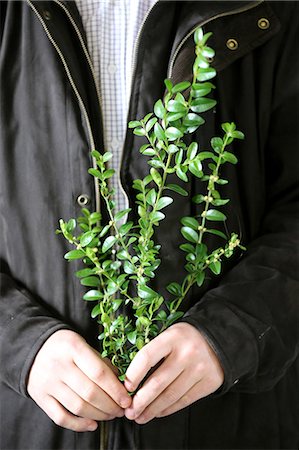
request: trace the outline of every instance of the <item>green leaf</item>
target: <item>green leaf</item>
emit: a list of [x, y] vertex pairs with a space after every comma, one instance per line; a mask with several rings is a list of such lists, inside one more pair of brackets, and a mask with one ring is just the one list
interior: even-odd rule
[[168, 189], [177, 193], [183, 196], [188, 196], [188, 192], [180, 186], [176, 184], [170, 184], [166, 186], [165, 185], [165, 189]]
[[215, 88], [215, 87], [212, 83], [208, 82], [204, 83], [194, 83], [192, 86], [192, 91], [191, 89], [192, 96], [196, 98], [200, 97], [204, 97], [204, 96], [209, 94], [213, 88], [214, 90]]
[[66, 230], [69, 234], [70, 233], [75, 229], [76, 225], [76, 221], [75, 219], [71, 219], [67, 222], [66, 226]]
[[187, 158], [191, 160], [195, 158], [197, 154], [198, 150], [198, 144], [196, 142], [192, 142], [189, 146], [187, 152]]
[[160, 210], [166, 207], [172, 203], [173, 201], [174, 200], [170, 197], [164, 196], [165, 197], [161, 197], [158, 201], [156, 207], [157, 210]]
[[199, 239], [199, 236], [197, 232], [192, 228], [184, 226], [184, 227], [181, 228], [181, 232], [184, 237], [184, 238], [190, 242], [197, 243]]
[[160, 174], [156, 169], [152, 167], [150, 170], [150, 174], [151, 174], [153, 180], [157, 185], [159, 188], [162, 184], [162, 178]]
[[155, 320], [159, 320], [164, 321], [166, 320], [167, 316], [166, 312], [163, 310], [162, 310], [155, 316]]
[[195, 44], [199, 45], [200, 44], [201, 44], [204, 34], [203, 35], [203, 30], [200, 26], [199, 28], [197, 28], [194, 34], [194, 38]]
[[195, 247], [192, 245], [188, 243], [187, 243], [180, 245], [180, 247], [179, 248], [185, 252], [190, 253], [194, 253], [195, 251]]
[[137, 330], [134, 330], [127, 334], [127, 338], [129, 342], [133, 345], [135, 345], [137, 336]]
[[220, 153], [221, 153], [223, 145], [223, 140], [219, 137], [213, 137], [211, 140], [211, 145], [215, 152], [219, 154]]
[[94, 275], [94, 270], [92, 269], [86, 268], [81, 270], [80, 270], [76, 272], [75, 271], [75, 276], [78, 278], [82, 278], [92, 275]]
[[200, 178], [203, 176], [202, 167], [201, 161], [198, 159], [193, 159], [189, 165], [189, 171], [195, 176], [199, 178]]
[[117, 271], [121, 266], [121, 262], [119, 261], [113, 261], [115, 262], [111, 263], [110, 268], [115, 271]]
[[140, 285], [138, 288], [138, 296], [143, 299], [150, 299], [158, 296], [158, 293], [153, 290], [149, 287], [145, 285]]
[[94, 238], [94, 233], [92, 231], [88, 231], [82, 235], [80, 239], [80, 243], [82, 247], [86, 247], [87, 245], [91, 243]]
[[70, 260], [74, 260], [83, 258], [85, 255], [85, 253], [81, 250], [72, 250], [68, 252], [67, 252], [64, 256], [65, 259]]
[[196, 127], [203, 124], [204, 122], [203, 118], [198, 115], [194, 113], [188, 113], [184, 118], [183, 123], [185, 126], [190, 127]]
[[210, 67], [208, 68], [202, 68], [198, 70], [197, 77], [196, 77], [198, 81], [202, 82], [203, 81], [207, 81], [215, 77], [216, 76], [216, 72], [214, 68]]
[[131, 211], [131, 208], [126, 209], [122, 210], [115, 214], [114, 220], [117, 222], [118, 221]]
[[103, 237], [109, 230], [111, 227], [111, 225], [109, 224], [107, 225], [105, 225], [101, 231], [99, 237]]
[[123, 301], [122, 299], [116, 299], [112, 301], [112, 306], [113, 312], [116, 312], [121, 305]]
[[243, 132], [235, 130], [235, 131], [232, 132], [232, 137], [234, 138], [243, 140], [245, 137]]
[[168, 139], [168, 140], [173, 141], [177, 139], [182, 137], [183, 135], [183, 133], [178, 129], [174, 127], [170, 127], [166, 129], [165, 134]]
[[141, 121], [130, 121], [128, 125], [129, 128], [133, 128], [137, 127], [141, 125], [140, 122]]
[[149, 216], [150, 220], [152, 220], [152, 222], [158, 222], [164, 219], [165, 218], [165, 214], [161, 213], [163, 212], [156, 211], [155, 212], [151, 212]]
[[173, 84], [172, 83], [170, 79], [165, 79], [164, 82], [165, 85], [167, 90], [170, 92], [172, 91]]
[[191, 110], [196, 113], [202, 113], [207, 111], [213, 108], [216, 104], [217, 103], [216, 100], [208, 98], [203, 97], [195, 99], [191, 103]]
[[175, 312], [174, 312], [170, 314], [167, 318], [167, 326], [169, 326], [175, 322], [185, 314], [182, 312], [177, 312], [179, 311]]
[[117, 240], [115, 236], [108, 236], [105, 240], [102, 246], [102, 253], [106, 253], [115, 243]]
[[103, 155], [102, 160], [103, 158], [103, 162], [106, 162], [110, 160], [113, 156], [114, 155], [110, 152], [105, 152]]
[[167, 109], [170, 112], [183, 112], [187, 111], [187, 109], [186, 105], [179, 102], [175, 100], [171, 100], [168, 102]]
[[109, 169], [105, 171], [102, 176], [103, 179], [108, 179], [112, 177], [115, 173], [115, 170], [113, 169]]
[[222, 206], [226, 204], [231, 200], [227, 199], [219, 199], [217, 198], [213, 200], [212, 203], [215, 206]]
[[209, 268], [215, 275], [219, 275], [221, 271], [221, 263], [220, 261], [217, 261], [210, 263], [208, 267], [209, 267]]
[[158, 140], [164, 140], [165, 138], [165, 133], [163, 129], [159, 123], [157, 122], [154, 126], [154, 134]]
[[167, 114], [167, 118], [168, 122], [174, 122], [180, 119], [185, 115], [186, 111], [185, 109], [184, 111], [180, 112], [171, 112]]
[[95, 287], [99, 286], [100, 282], [98, 278], [94, 276], [91, 276], [84, 278], [80, 281], [83, 286], [94, 287]]
[[133, 226], [133, 222], [131, 221], [129, 222], [128, 222], [124, 224], [120, 227], [119, 232], [121, 236], [125, 236], [131, 229]]
[[232, 164], [236, 164], [238, 161], [237, 157], [233, 154], [229, 152], [225, 151], [222, 155], [223, 160]]
[[147, 156], [154, 156], [156, 155], [156, 151], [152, 148], [149, 147], [142, 152], [142, 153]]
[[208, 229], [205, 231], [211, 234], [216, 235], [226, 240], [229, 238], [222, 232], [218, 230], [212, 229]]
[[116, 284], [114, 281], [110, 281], [107, 285], [106, 292], [107, 290], [107, 294], [111, 296], [112, 295], [117, 292], [118, 288], [117, 282]]
[[154, 112], [157, 117], [161, 119], [163, 119], [166, 112], [166, 110], [161, 99], [160, 99], [155, 103], [154, 108]]
[[89, 223], [93, 225], [94, 224], [95, 224], [100, 221], [102, 217], [101, 213], [97, 212], [93, 212], [90, 216], [89, 219]]
[[89, 301], [93, 301], [102, 299], [104, 296], [100, 291], [96, 290], [89, 290], [83, 297], [84, 300]]
[[203, 285], [205, 278], [205, 273], [203, 272], [199, 272], [196, 277], [196, 282], [198, 287], [201, 287]]
[[183, 217], [181, 220], [181, 222], [184, 226], [189, 227], [195, 230], [198, 230], [199, 225], [198, 221], [194, 218], [192, 217]]
[[201, 194], [197, 194], [192, 198], [192, 202], [196, 204], [200, 204], [204, 202], [205, 200], [204, 201], [204, 196]]
[[170, 144], [167, 149], [167, 152], [170, 154], [174, 154], [178, 152], [179, 150], [179, 149], [176, 145], [172, 144]]
[[91, 312], [91, 316], [93, 319], [97, 317], [101, 312], [101, 305], [97, 304], [99, 305], [94, 306], [94, 307]]
[[135, 135], [140, 136], [145, 136], [146, 134], [146, 130], [144, 128], [138, 127], [140, 128], [135, 128], [133, 132]]
[[191, 83], [187, 81], [182, 81], [184, 82], [181, 82], [175, 85], [172, 90], [173, 93], [181, 92], [189, 88], [191, 84]]
[[147, 122], [146, 127], [146, 132], [149, 133], [152, 128], [157, 121], [157, 118], [155, 117], [151, 119]]
[[149, 161], [148, 160], [148, 164], [155, 168], [159, 169], [160, 168], [164, 168], [164, 166], [163, 162], [157, 159], [153, 159]]
[[213, 209], [211, 209], [206, 212], [206, 216], [207, 220], [214, 221], [225, 221], [226, 219], [226, 215], [221, 212], [217, 210]]
[[155, 190], [156, 189], [152, 189], [147, 193], [146, 197], [146, 201], [149, 205], [154, 206], [157, 196], [157, 194]]
[[88, 168], [88, 173], [93, 176], [97, 178], [100, 178], [101, 180], [102, 176], [102, 175], [100, 171], [96, 169], [92, 168], [90, 168], [89, 170]]
[[179, 296], [182, 294], [182, 290], [180, 285], [178, 283], [174, 282], [171, 283], [166, 287], [167, 291], [174, 295]]
[[137, 271], [136, 270], [133, 264], [128, 261], [125, 261], [124, 264], [124, 272], [127, 274], [133, 274]]
[[188, 178], [185, 172], [184, 173], [180, 166], [178, 166], [176, 170], [176, 174], [178, 177], [179, 178], [183, 181], [188, 182]]

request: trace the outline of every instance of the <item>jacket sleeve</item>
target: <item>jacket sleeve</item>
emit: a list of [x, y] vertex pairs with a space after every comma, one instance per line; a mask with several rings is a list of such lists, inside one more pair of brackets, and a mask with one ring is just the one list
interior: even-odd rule
[[206, 337], [217, 353], [225, 372], [225, 384], [220, 392], [224, 392], [232, 388], [241, 392], [256, 392], [270, 389], [278, 382], [295, 360], [298, 354], [299, 346], [299, 215], [298, 207], [299, 181], [298, 123], [299, 105], [299, 82], [298, 57], [293, 44], [298, 41], [298, 31], [289, 27], [288, 36], [283, 38], [284, 44], [277, 68], [275, 89], [273, 93], [273, 106], [265, 156], [267, 191], [266, 209], [259, 234], [252, 242], [247, 243], [247, 250], [242, 258], [228, 274], [224, 276], [219, 285], [206, 293], [199, 303], [190, 309], [182, 320], [192, 324], [204, 333]]
[[[37, 353], [48, 337], [59, 329], [72, 329], [69, 325], [55, 317], [26, 291], [16, 284], [13, 279], [6, 274], [0, 273], [0, 286], [1, 290], [0, 303], [0, 346], [1, 378], [4, 383], [23, 396], [27, 396], [27, 378], [30, 368]], [[4, 264], [1, 264], [1, 269], [3, 270]]]

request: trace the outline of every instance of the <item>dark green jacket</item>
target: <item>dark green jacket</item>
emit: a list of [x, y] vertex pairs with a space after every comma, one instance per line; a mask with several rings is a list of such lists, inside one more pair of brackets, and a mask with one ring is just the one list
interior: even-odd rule
[[[160, 1], [152, 10], [143, 27], [136, 53], [129, 119], [141, 118], [152, 109], [154, 102], [163, 95], [163, 80], [168, 76], [176, 82], [190, 78], [194, 54], [192, 32], [199, 25], [212, 32], [211, 45], [217, 51], [213, 65], [219, 72], [216, 82], [218, 107], [205, 115], [206, 125], [198, 130], [196, 137], [203, 149], [208, 149], [209, 139], [218, 134], [222, 122], [234, 120], [247, 139], [234, 145], [240, 164], [226, 168], [224, 175], [232, 181], [222, 190], [231, 200], [227, 209], [229, 231], [241, 231], [246, 253], [226, 262], [222, 276], [193, 291], [185, 306], [185, 319], [203, 332], [217, 353], [225, 372], [225, 383], [217, 393], [169, 417], [153, 421], [145, 426], [138, 426], [123, 419], [110, 422], [105, 446], [111, 449], [294, 449], [299, 447], [298, 350], [299, 320], [298, 221], [298, 91], [298, 2], [228, 1]], [[101, 107], [86, 50], [85, 34], [74, 1], [1, 1], [1, 148], [0, 152], [1, 294], [0, 308], [1, 364], [1, 449], [37, 450], [46, 449], [81, 450], [100, 449], [100, 431], [79, 434], [57, 427], [29, 398], [26, 389], [27, 376], [35, 356], [44, 341], [56, 330], [66, 327], [78, 331], [93, 345], [97, 345], [97, 324], [90, 321], [88, 305], [81, 300], [83, 290], [73, 274], [76, 267], [62, 259], [68, 247], [55, 232], [60, 217], [67, 219], [78, 215], [81, 207], [77, 200], [84, 193], [92, 208], [101, 203], [95, 192], [94, 180], [86, 171], [91, 164], [89, 151], [94, 148], [102, 151]], [[176, 248], [181, 241], [179, 218], [193, 212], [191, 202], [177, 196], [158, 232], [158, 241], [163, 244], [163, 262], [154, 288], [162, 289], [175, 277], [183, 278], [184, 254]], [[123, 185], [129, 197], [133, 198], [131, 183], [134, 178], [142, 178], [149, 168], [138, 150], [143, 141], [128, 130], [124, 149], [121, 176]], [[201, 190], [200, 181], [192, 179], [184, 186], [192, 194]]]

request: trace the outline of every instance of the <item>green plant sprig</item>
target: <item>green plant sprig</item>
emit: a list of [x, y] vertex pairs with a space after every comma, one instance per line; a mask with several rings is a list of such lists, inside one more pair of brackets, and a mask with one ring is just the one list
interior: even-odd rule
[[[194, 35], [196, 57], [193, 66], [193, 82], [182, 81], [174, 86], [170, 79], [165, 80], [166, 94], [154, 104], [153, 111], [140, 120], [130, 121], [129, 126], [135, 135], [144, 137], [147, 141], [139, 150], [148, 159], [149, 171], [145, 178], [134, 180], [133, 187], [136, 192], [135, 202], [138, 219], [136, 223], [124, 219], [131, 212], [130, 208], [115, 212], [114, 190], [109, 187], [109, 180], [116, 172], [107, 166], [113, 155], [109, 152], [102, 154], [95, 150], [91, 153], [96, 162], [96, 168], [89, 169], [89, 173], [98, 179], [100, 192], [108, 212], [109, 222], [103, 225], [101, 213], [82, 208], [81, 217], [64, 222], [61, 218], [59, 231], [75, 249], [66, 253], [65, 258], [69, 260], [81, 259], [87, 267], [75, 273], [82, 285], [91, 288], [83, 297], [86, 301], [97, 302], [90, 313], [103, 326], [99, 338], [102, 343], [102, 357], [109, 357], [119, 370], [120, 380], [124, 378], [126, 370], [137, 351], [183, 315], [179, 308], [194, 284], [202, 287], [208, 270], [216, 275], [220, 275], [222, 258], [230, 258], [237, 247], [242, 248], [238, 235], [233, 232], [229, 238], [222, 230], [208, 227], [210, 222], [225, 222], [226, 216], [218, 209], [230, 201], [222, 198], [217, 187], [229, 182], [221, 177], [221, 166], [226, 163], [237, 164], [237, 157], [226, 148], [236, 139], [244, 139], [243, 133], [237, 130], [234, 123], [222, 123], [223, 137], [212, 137], [211, 142], [211, 151], [200, 151], [197, 142], [185, 143], [184, 137], [193, 133], [205, 122], [201, 114], [216, 106], [216, 100], [207, 97], [216, 87], [209, 81], [216, 76], [216, 71], [210, 65], [210, 59], [214, 57], [214, 50], [206, 45], [211, 33], [205, 34], [200, 27]], [[172, 192], [187, 197], [188, 193], [180, 184], [169, 183], [168, 178], [174, 175], [180, 180], [186, 183], [192, 175], [206, 183], [206, 194], [196, 194], [192, 200], [201, 211], [194, 217], [182, 217], [181, 233], [186, 242], [179, 246], [186, 254], [186, 275], [180, 284], [176, 281], [169, 284], [167, 290], [173, 298], [166, 299], [149, 286], [161, 262], [159, 255], [161, 246], [155, 243], [155, 229], [166, 216], [162, 211], [173, 203]], [[225, 240], [225, 246], [209, 251], [204, 241], [206, 234], [213, 234]], [[74, 234], [77, 227], [81, 229], [79, 235]], [[121, 313], [123, 306], [128, 310], [126, 314]], [[208, 167], [208, 174], [203, 166]]]

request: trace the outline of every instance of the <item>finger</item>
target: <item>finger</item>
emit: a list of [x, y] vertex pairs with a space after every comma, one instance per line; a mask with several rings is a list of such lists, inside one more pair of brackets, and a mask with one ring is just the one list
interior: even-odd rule
[[158, 336], [142, 348], [137, 354], [132, 361], [126, 373], [126, 377], [124, 385], [129, 392], [135, 391], [150, 369], [160, 362], [163, 358], [169, 355], [171, 351], [171, 342], [165, 338], [167, 332], [165, 332]]
[[131, 399], [126, 390], [112, 371], [92, 349], [82, 345], [82, 351], [77, 351], [74, 356], [74, 362], [80, 370], [84, 372], [90, 380], [91, 380], [110, 396], [116, 404], [123, 408], [129, 407], [131, 403]]
[[96, 421], [105, 420], [109, 420], [114, 418], [111, 414], [107, 414], [103, 411], [95, 407], [88, 403], [77, 394], [64, 383], [59, 383], [56, 387], [55, 391], [53, 395], [58, 402], [67, 410], [76, 416], [84, 418], [91, 419]]
[[209, 380], [202, 380], [197, 383], [190, 389], [176, 402], [156, 415], [156, 417], [164, 417], [174, 413], [207, 396], [214, 392], [213, 389], [211, 392], [210, 384]]
[[128, 419], [133, 420], [142, 414], [145, 409], [150, 405], [155, 404], [155, 400], [163, 393], [168, 386], [173, 384], [174, 380], [184, 371], [179, 364], [176, 364], [175, 357], [169, 355], [159, 368], [154, 371], [154, 372], [137, 392], [134, 396], [132, 404], [126, 411], [126, 416]]
[[57, 425], [62, 427], [76, 432], [93, 431], [97, 429], [98, 425], [96, 421], [90, 419], [78, 417], [75, 416], [69, 412], [54, 398], [48, 395], [42, 405], [39, 405], [45, 412], [53, 421]]
[[96, 384], [92, 381], [74, 364], [71, 371], [64, 374], [63, 380], [69, 387], [72, 391], [76, 393], [85, 401], [101, 412], [106, 414], [120, 417], [123, 416], [123, 409], [113, 401], [111, 397], [105, 392]]
[[186, 370], [181, 372], [177, 378], [170, 384], [166, 388], [139, 416], [134, 419], [139, 424], [144, 424], [148, 422], [159, 415], [163, 411], [170, 409], [173, 405], [178, 403], [185, 393], [190, 391], [193, 386], [198, 382], [198, 376], [192, 375]]

